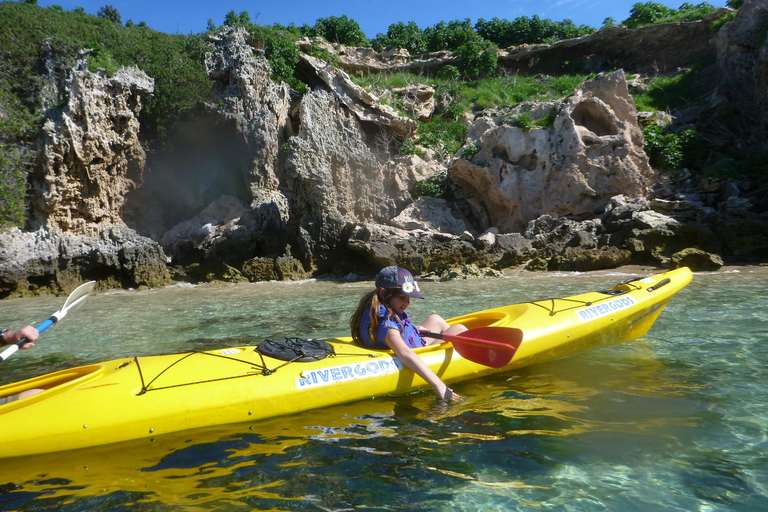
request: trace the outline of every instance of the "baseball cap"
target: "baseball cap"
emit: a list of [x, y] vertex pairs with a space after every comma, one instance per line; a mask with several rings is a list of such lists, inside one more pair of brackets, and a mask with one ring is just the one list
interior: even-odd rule
[[407, 270], [401, 267], [395, 266], [390, 266], [381, 270], [377, 275], [375, 279], [375, 286], [387, 288], [400, 288], [407, 295], [413, 298], [419, 298], [423, 299], [424, 297], [420, 292], [418, 285], [412, 274]]

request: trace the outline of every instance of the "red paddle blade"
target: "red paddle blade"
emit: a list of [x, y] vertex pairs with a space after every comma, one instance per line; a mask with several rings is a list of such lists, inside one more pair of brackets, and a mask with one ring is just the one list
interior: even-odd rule
[[468, 330], [458, 335], [443, 334], [444, 339], [450, 341], [458, 353], [464, 358], [482, 365], [494, 368], [501, 368], [510, 362], [522, 341], [523, 333], [520, 329], [501, 327], [482, 327]]

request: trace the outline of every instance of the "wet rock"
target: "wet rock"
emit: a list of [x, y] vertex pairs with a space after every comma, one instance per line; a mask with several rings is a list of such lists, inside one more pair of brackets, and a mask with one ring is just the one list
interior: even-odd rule
[[102, 286], [133, 288], [141, 286], [156, 287], [170, 283], [170, 275], [166, 263], [166, 257], [161, 247], [152, 240], [138, 235], [131, 229], [120, 226], [103, 229], [95, 236], [77, 235], [56, 230], [42, 230], [23, 232], [15, 228], [0, 233], [0, 297], [67, 291], [87, 280], [98, 280]]
[[614, 268], [630, 263], [632, 256], [632, 252], [626, 249], [622, 249], [615, 247], [590, 248], [576, 247], [566, 247], [563, 252], [554, 256], [549, 260], [547, 270], [582, 271], [588, 271]]
[[696, 248], [687, 248], [672, 255], [670, 259], [669, 265], [671, 269], [683, 267], [687, 267], [694, 271], [715, 271], [720, 269], [723, 265], [723, 260], [719, 255], [706, 252]]

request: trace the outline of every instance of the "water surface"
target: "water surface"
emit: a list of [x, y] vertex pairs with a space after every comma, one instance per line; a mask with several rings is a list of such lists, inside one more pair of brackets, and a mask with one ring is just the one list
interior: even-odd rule
[[[384, 397], [266, 421], [182, 433], [108, 447], [29, 458], [0, 465], [0, 510], [154, 510], [422, 510], [691, 511], [768, 511], [768, 271], [749, 267], [725, 272], [696, 274], [691, 284], [674, 298], [645, 338], [627, 344], [595, 350], [514, 372], [454, 385], [467, 401], [449, 406], [436, 401], [430, 391]], [[219, 287], [180, 287], [137, 292], [96, 292], [79, 311], [44, 333], [36, 349], [17, 353], [0, 367], [0, 383], [11, 382], [66, 367], [115, 358], [259, 343], [263, 339], [290, 336], [329, 337], [347, 335], [347, 322], [358, 298], [372, 287], [372, 283], [303, 282], [299, 283], [264, 283]], [[607, 288], [629, 277], [649, 273], [635, 268], [601, 273], [520, 274], [511, 278], [421, 284], [428, 301], [414, 301], [409, 312], [418, 320], [435, 311], [448, 317], [495, 306]], [[48, 297], [0, 301], [0, 318], [4, 326], [39, 323], [63, 304], [64, 298]]]

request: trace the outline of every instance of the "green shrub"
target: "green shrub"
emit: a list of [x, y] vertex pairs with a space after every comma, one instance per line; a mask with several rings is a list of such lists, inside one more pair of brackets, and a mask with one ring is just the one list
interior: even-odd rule
[[700, 68], [695, 66], [683, 72], [673, 75], [655, 77], [649, 82], [648, 91], [642, 94], [634, 94], [633, 98], [638, 111], [661, 111], [669, 109], [685, 108], [696, 102], [702, 101], [702, 91], [696, 80], [696, 75]]
[[424, 35], [427, 42], [427, 50], [432, 52], [445, 50], [454, 51], [458, 49], [468, 41], [473, 38], [479, 38], [474, 29], [469, 18], [462, 20], [455, 20], [447, 23], [442, 21], [424, 30]]
[[461, 158], [463, 158], [467, 160], [471, 159], [472, 157], [479, 153], [480, 149], [478, 146], [474, 145], [469, 145], [462, 150], [461, 154]]
[[491, 43], [478, 38], [472, 38], [459, 47], [456, 52], [458, 59], [458, 67], [460, 71], [465, 77], [474, 78], [492, 75], [496, 70], [498, 63], [498, 56]]
[[452, 65], [446, 65], [437, 73], [436, 78], [441, 80], [452, 81], [458, 80], [460, 76], [460, 72], [458, 68]]
[[651, 24], [670, 15], [675, 10], [669, 8], [662, 4], [650, 1], [645, 3], [635, 3], [630, 10], [630, 16], [621, 23], [628, 28], [635, 28]]
[[418, 139], [418, 144], [444, 152], [451, 155], [455, 155], [463, 144], [464, 137], [466, 136], [467, 126], [460, 122], [446, 122], [439, 120], [433, 120], [426, 123], [421, 123], [417, 131]]
[[300, 53], [293, 40], [278, 34], [266, 34], [264, 44], [265, 56], [270, 64], [271, 72], [271, 79], [276, 82], [285, 82], [295, 89], [302, 89], [303, 85], [294, 77], [293, 72], [298, 61]]
[[26, 187], [27, 169], [31, 165], [32, 153], [21, 147], [16, 147], [2, 143], [0, 147], [0, 228], [6, 228], [12, 226], [23, 227], [26, 219]]
[[553, 108], [554, 109], [550, 110], [546, 116], [535, 120], [533, 123], [534, 126], [538, 128], [545, 128], [551, 126], [553, 126], [558, 114], [557, 110]]
[[390, 25], [386, 34], [377, 34], [376, 38], [370, 42], [375, 51], [381, 51], [385, 49], [398, 48], [406, 49], [412, 55], [422, 54], [427, 51], [427, 43], [423, 31], [419, 28], [415, 22], [411, 21], [406, 24], [400, 22]]
[[312, 36], [316, 36], [323, 37], [327, 42], [337, 43], [349, 46], [366, 46], [370, 42], [360, 28], [359, 24], [345, 15], [340, 16], [342, 17], [331, 16], [327, 18], [319, 18], [316, 22], [312, 29]]
[[419, 147], [411, 140], [404, 140], [400, 145], [399, 154], [403, 156], [408, 156], [413, 155], [422, 157], [426, 156], [424, 151]]
[[445, 176], [441, 177], [431, 178], [427, 180], [420, 181], [415, 184], [411, 194], [414, 199], [424, 196], [439, 198], [446, 198], [446, 191]]
[[105, 19], [117, 24], [121, 24], [121, 17], [117, 9], [111, 5], [107, 4], [99, 9], [97, 13], [97, 17]]
[[685, 2], [677, 9], [668, 8], [662, 4], [650, 1], [643, 3], [635, 3], [630, 11], [630, 16], [621, 23], [628, 28], [635, 28], [653, 24], [700, 20], [718, 9], [706, 2], [695, 5]]
[[679, 133], [667, 133], [660, 126], [650, 125], [643, 130], [644, 142], [644, 149], [649, 159], [651, 166], [665, 170], [670, 171], [696, 165], [700, 154], [701, 144], [698, 133], [694, 130], [686, 130]]
[[532, 120], [529, 115], [525, 114], [520, 114], [520, 115], [513, 117], [509, 120], [509, 124], [518, 128], [527, 133], [532, 130], [534, 125]]
[[480, 18], [475, 25], [476, 32], [483, 38], [494, 43], [497, 47], [502, 48], [524, 44], [531, 44], [550, 43], [560, 40], [580, 37], [592, 33], [595, 29], [585, 25], [577, 26], [569, 19], [558, 22], [547, 19], [542, 19], [535, 15], [530, 18], [523, 16], [512, 21], [504, 20], [495, 17], [489, 21]]
[[463, 107], [459, 104], [455, 103], [448, 107], [444, 110], [441, 116], [443, 118], [451, 121], [455, 121], [459, 119], [465, 111]]
[[702, 170], [702, 175], [722, 179], [741, 179], [746, 176], [755, 183], [753, 188], [757, 190], [764, 190], [768, 183], [768, 169], [765, 164], [768, 159], [768, 152], [763, 152], [745, 157], [739, 159], [723, 159], [719, 162], [714, 164], [705, 165]]

